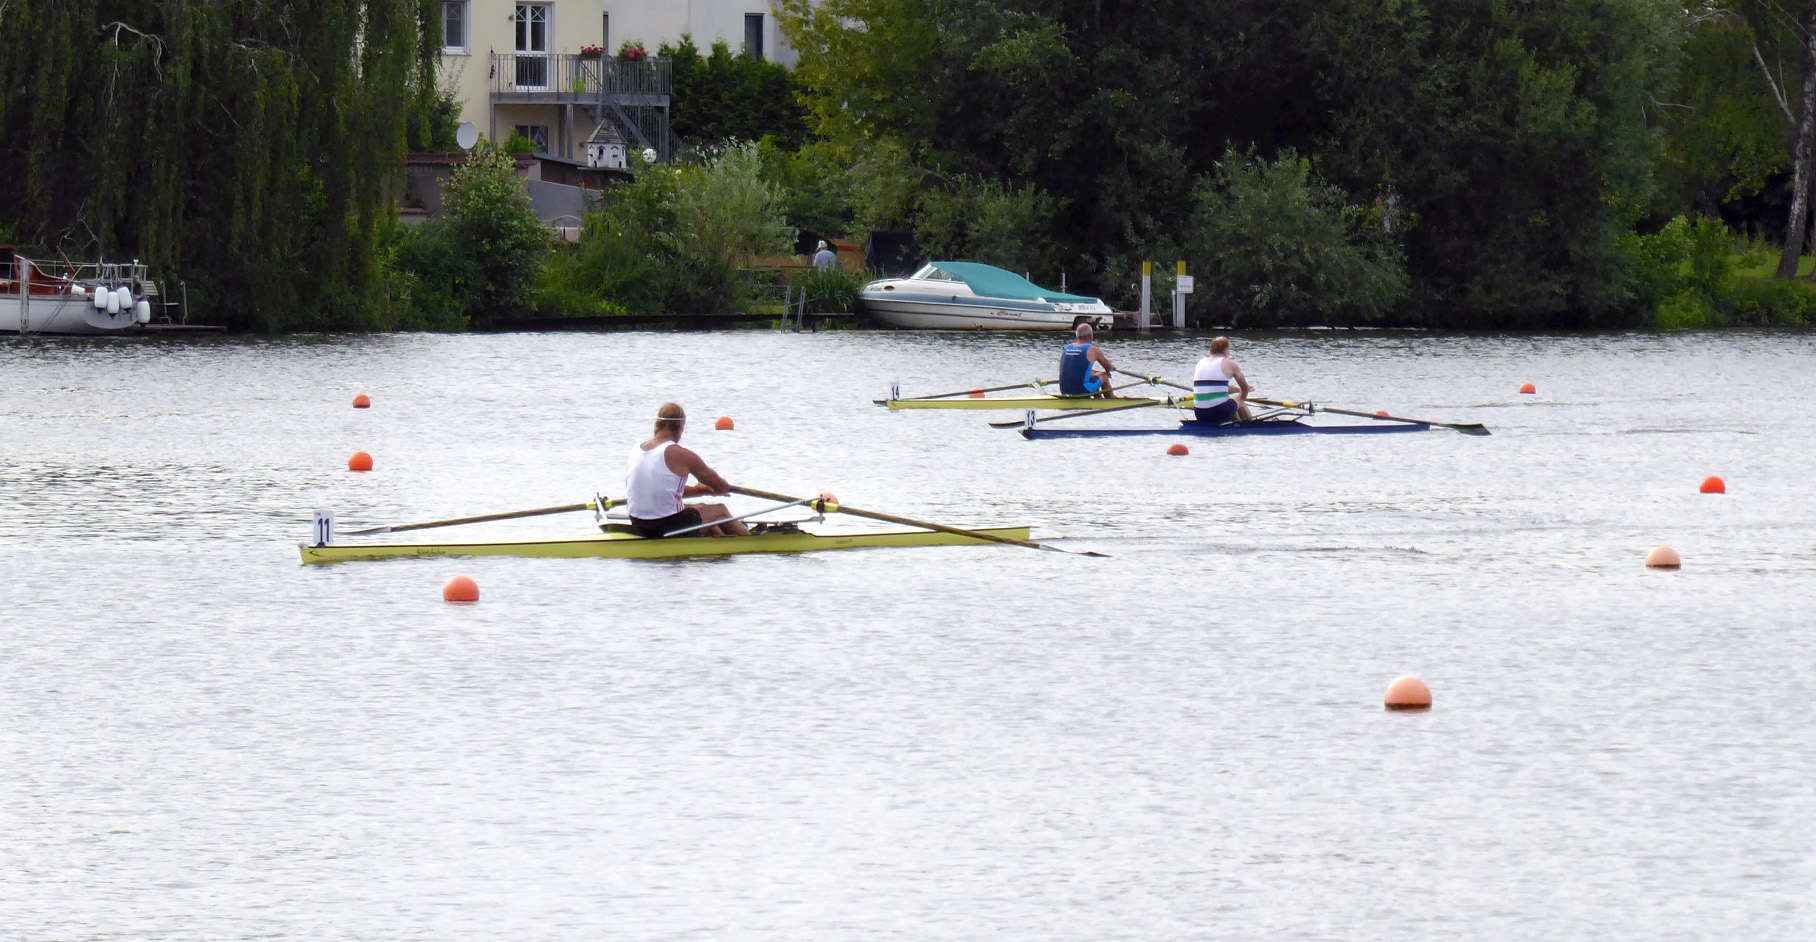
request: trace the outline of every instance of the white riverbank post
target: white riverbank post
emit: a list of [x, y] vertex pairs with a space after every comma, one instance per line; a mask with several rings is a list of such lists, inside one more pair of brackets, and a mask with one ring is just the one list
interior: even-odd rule
[[1173, 328], [1183, 330], [1186, 326], [1185, 305], [1185, 296], [1192, 293], [1195, 286], [1193, 277], [1186, 274], [1186, 262], [1178, 261], [1176, 267], [1176, 276], [1173, 297], [1174, 306], [1173, 315]]
[[1144, 260], [1141, 264], [1141, 297], [1138, 326], [1141, 331], [1149, 331], [1151, 324], [1151, 297], [1152, 263]]

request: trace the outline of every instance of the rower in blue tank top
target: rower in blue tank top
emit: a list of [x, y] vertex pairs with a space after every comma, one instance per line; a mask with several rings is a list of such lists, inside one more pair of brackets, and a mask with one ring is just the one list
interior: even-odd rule
[[[1076, 342], [1067, 344], [1062, 353], [1059, 374], [1060, 396], [1092, 396], [1115, 397], [1110, 381], [1113, 367], [1101, 348], [1094, 343], [1094, 331], [1089, 323], [1081, 323], [1075, 328]], [[1092, 370], [1093, 364], [1101, 368], [1100, 372]]]

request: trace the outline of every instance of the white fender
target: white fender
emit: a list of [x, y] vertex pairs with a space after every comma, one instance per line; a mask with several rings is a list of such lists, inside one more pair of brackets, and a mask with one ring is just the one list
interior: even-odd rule
[[137, 323], [141, 325], [149, 324], [151, 317], [151, 308], [147, 300], [141, 298], [135, 304], [133, 309], [135, 313]]
[[69, 289], [70, 293], [77, 298], [83, 298], [87, 297], [87, 292], [85, 286], [78, 284], [72, 284]]
[[118, 288], [114, 292], [118, 299], [120, 311], [131, 311], [133, 301], [131, 292], [128, 287], [123, 286]]
[[97, 311], [105, 311], [112, 296], [111, 291], [98, 285], [94, 290], [93, 295], [93, 302]]

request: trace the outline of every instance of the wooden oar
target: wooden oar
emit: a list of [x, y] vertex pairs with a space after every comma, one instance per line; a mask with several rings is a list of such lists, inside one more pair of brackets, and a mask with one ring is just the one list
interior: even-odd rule
[[1451, 423], [1416, 419], [1329, 407], [1310, 403], [1285, 402], [1256, 398], [1252, 398], [1248, 401], [1268, 405], [1302, 409], [1308, 412], [1322, 412], [1382, 421], [1392, 421], [1412, 424], [1450, 428], [1466, 435], [1486, 436], [1492, 433], [1481, 423]]
[[951, 398], [970, 395], [974, 393], [985, 393], [1017, 389], [1032, 386], [1036, 388], [1054, 382], [1050, 380], [1036, 380], [1000, 386], [978, 389], [968, 389], [945, 394], [910, 397], [895, 399], [873, 400], [874, 404], [885, 405], [890, 401], [918, 401]]
[[[520, 518], [586, 510], [601, 509], [594, 500], [584, 503], [450, 519], [436, 521], [344, 531], [344, 535], [373, 535]], [[607, 509], [622, 502], [614, 500], [606, 500]]]
[[806, 501], [810, 507], [821, 512], [837, 512], [880, 521], [973, 538], [977, 540], [1072, 554], [1107, 558], [1107, 554], [1089, 551], [1076, 551], [1037, 542], [1007, 538], [984, 532], [969, 530], [872, 511], [862, 510], [824, 499], [806, 499], [740, 486], [733, 486], [729, 489], [734, 493], [766, 500], [797, 503]]
[[[1035, 423], [1108, 414], [1135, 409], [1161, 406], [1173, 404], [1172, 400], [1146, 399], [1139, 402], [1104, 409], [1084, 410], [1074, 410], [1037, 418]], [[1026, 418], [1008, 421], [990, 422], [992, 428], [1015, 428], [1025, 426]]]

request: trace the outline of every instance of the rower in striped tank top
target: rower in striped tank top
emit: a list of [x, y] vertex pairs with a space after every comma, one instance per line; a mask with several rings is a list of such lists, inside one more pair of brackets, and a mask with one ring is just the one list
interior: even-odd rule
[[[1251, 421], [1253, 416], [1245, 402], [1253, 390], [1240, 368], [1229, 355], [1230, 341], [1225, 337], [1217, 337], [1211, 342], [1210, 355], [1200, 360], [1195, 368], [1193, 383], [1193, 403], [1196, 422], [1219, 425], [1234, 421]], [[1232, 382], [1238, 392], [1235, 398], [1230, 397]]]

